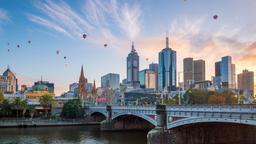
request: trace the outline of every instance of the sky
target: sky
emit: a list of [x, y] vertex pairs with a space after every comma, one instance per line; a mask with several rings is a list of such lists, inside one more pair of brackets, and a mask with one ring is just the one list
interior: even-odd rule
[[[48, 0], [28, 0], [24, 1], [18, 0], [0, 0], [0, 74], [4, 72], [8, 66], [16, 75], [18, 79], [19, 85], [24, 84], [32, 86], [34, 82], [40, 80], [42, 75], [43, 79], [54, 83], [56, 96], [68, 90], [69, 83], [78, 82], [82, 64], [83, 65], [86, 78], [91, 82], [96, 81], [97, 86], [100, 86], [100, 77], [108, 73], [119, 73], [122, 81], [126, 76], [126, 58], [131, 49], [131, 43], [134, 41], [136, 49], [140, 57], [140, 70], [148, 68], [149, 63], [158, 63], [158, 52], [162, 50], [165, 46], [165, 38], [168, 34], [170, 42], [170, 47], [177, 52], [177, 71], [181, 73], [183, 64], [182, 61], [184, 57], [192, 57], [195, 59], [202, 59], [206, 61], [206, 79], [210, 80], [214, 73], [214, 63], [220, 60], [222, 56], [230, 55], [234, 64], [236, 64], [236, 74], [241, 73], [244, 68], [254, 72], [256, 76], [256, 1], [252, 0], [157, 0], [79, 0], [75, 1], [69, 0], [64, 1], [56, 0], [52, 1]], [[218, 19], [213, 19], [214, 14], [218, 16]], [[81, 36], [84, 34], [88, 35], [85, 39]], [[107, 47], [103, 46], [107, 43]], [[20, 45], [19, 49], [16, 45]], [[59, 50], [59, 54], [55, 53]]]

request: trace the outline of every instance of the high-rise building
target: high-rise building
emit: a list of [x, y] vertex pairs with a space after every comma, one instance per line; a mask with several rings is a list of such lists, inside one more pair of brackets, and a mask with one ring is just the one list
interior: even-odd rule
[[222, 61], [217, 61], [219, 62], [215, 62], [215, 77], [220, 76], [221, 76], [220, 66], [221, 62]]
[[0, 91], [3, 91], [5, 93], [15, 93], [18, 89], [17, 79], [15, 75], [9, 68], [9, 66], [6, 71], [2, 74], [4, 75], [0, 75]]
[[254, 97], [254, 72], [250, 71], [249, 72], [246, 68], [242, 73], [238, 74], [237, 78], [238, 84], [238, 90], [239, 90], [244, 94], [246, 101], [246, 102], [251, 103], [253, 101]]
[[205, 61], [203, 60], [195, 60], [194, 63], [194, 81], [196, 82], [200, 82], [205, 81]]
[[78, 86], [78, 95], [80, 100], [83, 101], [86, 99], [87, 95], [86, 87], [87, 83], [87, 80], [84, 75], [83, 67], [82, 65], [81, 70]]
[[120, 78], [119, 74], [111, 73], [109, 73], [101, 77], [101, 87], [105, 89], [106, 88], [110, 88], [114, 90], [114, 89], [118, 89], [120, 84]]
[[201, 82], [205, 81], [205, 61], [203, 60], [193, 60], [193, 58], [184, 58], [183, 61], [183, 68], [184, 76], [183, 74], [184, 85], [184, 89], [186, 90], [190, 88], [194, 87], [195, 82]]
[[183, 71], [184, 75], [183, 76], [184, 84], [184, 88], [185, 90], [191, 88], [192, 83], [194, 80], [194, 65], [193, 58], [184, 58], [183, 61]]
[[166, 48], [165, 48], [160, 52], [159, 53], [159, 58], [158, 56], [159, 61], [159, 65], [158, 82], [158, 87], [160, 91], [163, 91], [165, 89], [169, 90], [167, 91], [172, 91], [176, 90], [176, 51], [175, 51], [170, 48], [169, 47], [169, 41], [167, 36], [166, 38]]
[[132, 47], [131, 51], [128, 55], [127, 60], [127, 85], [136, 89], [137, 87], [138, 89], [140, 85], [139, 82], [139, 58], [138, 54], [135, 49], [134, 47], [134, 43], [132, 43]]
[[235, 71], [235, 64], [232, 64], [232, 60], [231, 56], [226, 56], [221, 58], [221, 61], [215, 63], [215, 75], [214, 79], [217, 80], [217, 78], [219, 83], [214, 83], [215, 87], [219, 87], [223, 88], [234, 89], [236, 88]]
[[156, 76], [155, 72], [148, 69], [144, 69], [146, 70], [143, 70], [139, 72], [139, 76], [140, 84], [141, 88], [149, 88], [156, 89], [155, 80], [157, 79], [155, 78]]
[[149, 66], [149, 70], [156, 72], [155, 73], [155, 88], [158, 89], [158, 69], [159, 65], [156, 63], [151, 63]]

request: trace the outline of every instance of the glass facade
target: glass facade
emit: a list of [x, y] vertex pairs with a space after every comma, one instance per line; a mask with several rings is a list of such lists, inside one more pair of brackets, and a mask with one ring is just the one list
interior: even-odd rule
[[173, 51], [170, 47], [169, 49], [167, 44], [167, 48], [163, 49], [160, 53], [159, 51], [159, 66], [158, 71], [159, 69], [158, 78], [158, 87], [161, 92], [164, 88], [167, 88], [167, 90], [172, 91], [176, 90], [176, 51]]
[[119, 74], [112, 73], [108, 73], [110, 74], [107, 74], [101, 77], [101, 87], [103, 88], [107, 88], [118, 89], [119, 87], [120, 82], [120, 78]]

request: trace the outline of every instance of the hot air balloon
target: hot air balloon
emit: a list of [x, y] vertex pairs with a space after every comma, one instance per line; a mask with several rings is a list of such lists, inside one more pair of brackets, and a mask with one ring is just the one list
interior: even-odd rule
[[7, 45], [9, 46], [10, 44], [8, 41]]
[[107, 47], [107, 44], [104, 44], [104, 47]]
[[28, 43], [31, 44], [31, 40], [29, 40]]
[[18, 49], [20, 46], [21, 45], [17, 45]]
[[148, 59], [150, 58], [146, 58], [146, 61], [150, 60]]
[[214, 15], [213, 18], [215, 20], [217, 20], [218, 19], [218, 15]]
[[84, 40], [87, 36], [86, 34], [83, 34], [83, 35]]
[[64, 59], [66, 59], [66, 56], [64, 56]]
[[57, 49], [56, 54], [59, 54], [59, 50], [58, 51]]
[[10, 52], [10, 49], [8, 49], [8, 52]]

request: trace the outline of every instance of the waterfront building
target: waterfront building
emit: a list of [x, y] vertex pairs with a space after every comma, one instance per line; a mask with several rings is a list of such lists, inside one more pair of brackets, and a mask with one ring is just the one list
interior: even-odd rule
[[238, 84], [238, 89], [240, 92], [241, 93], [245, 96], [245, 99], [246, 103], [252, 103], [254, 99], [254, 73], [253, 71], [249, 71], [246, 69], [241, 72], [243, 73], [238, 74], [237, 78]]
[[162, 91], [165, 89], [167, 89], [169, 91], [175, 91], [176, 89], [176, 55], [176, 51], [175, 51], [170, 48], [169, 47], [169, 41], [167, 36], [166, 38], [166, 48], [164, 48], [160, 53], [159, 51], [158, 61], [159, 65], [158, 72], [159, 70], [158, 77], [158, 90]]
[[[41, 83], [40, 81], [34, 83], [34, 85], [29, 90], [25, 92], [25, 97], [30, 101], [35, 102], [39, 102], [40, 98], [41, 97], [45, 95], [54, 96], [55, 96], [54, 92], [53, 91], [55, 90], [50, 89], [50, 91], [48, 85], [43, 81], [41, 79]], [[53, 82], [52, 84], [54, 85]]]
[[2, 74], [4, 75], [0, 75], [0, 91], [3, 91], [5, 93], [16, 93], [18, 90], [18, 81], [15, 75], [10, 69], [9, 66], [6, 71]]
[[158, 63], [151, 63], [149, 66], [149, 70], [156, 72], [155, 73], [155, 88], [158, 89], [158, 67], [159, 67]]
[[139, 83], [139, 56], [134, 47], [134, 43], [132, 43], [132, 47], [131, 51], [128, 55], [127, 60], [127, 84], [128, 86], [133, 88], [134, 89], [139, 88], [140, 84]]
[[155, 80], [156, 80], [156, 76], [155, 72], [148, 69], [145, 69], [139, 72], [140, 87], [143, 88], [147, 88], [156, 89], [156, 85]]
[[42, 84], [46, 86], [47, 86], [47, 88], [50, 93], [54, 93], [54, 83], [51, 83], [47, 81], [43, 81], [41, 77], [41, 81], [38, 81], [34, 83], [34, 86], [42, 85]]
[[101, 87], [104, 88], [118, 89], [120, 84], [120, 78], [119, 74], [111, 73], [109, 73], [101, 77]]

